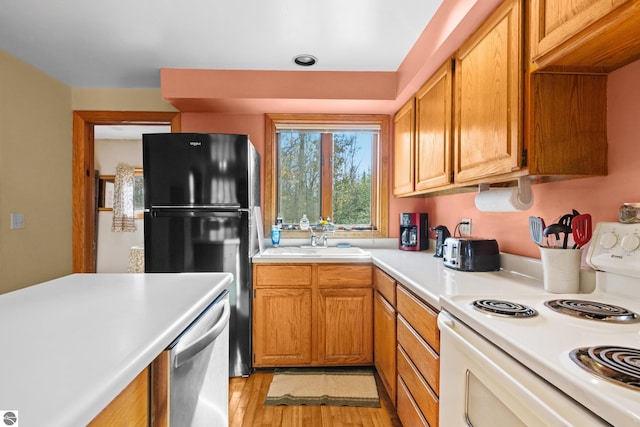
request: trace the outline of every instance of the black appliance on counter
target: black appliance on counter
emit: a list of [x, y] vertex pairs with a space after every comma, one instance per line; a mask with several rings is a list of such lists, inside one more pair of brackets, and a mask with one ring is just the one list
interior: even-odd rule
[[428, 249], [429, 245], [428, 236], [428, 213], [400, 213], [400, 234], [399, 249], [409, 251], [420, 251]]
[[231, 311], [229, 347], [230, 353], [229, 376], [249, 375], [251, 368], [251, 301], [252, 293], [251, 258], [259, 249], [254, 209], [260, 206], [260, 157], [246, 135], [181, 133], [143, 134], [145, 272], [150, 273], [208, 272], [231, 272], [235, 278], [229, 290]]
[[500, 258], [498, 242], [495, 239], [452, 237], [445, 239], [443, 261], [444, 266], [460, 271], [477, 272], [495, 271], [500, 270]]
[[444, 247], [445, 240], [451, 236], [451, 235], [447, 227], [443, 225], [439, 225], [431, 229], [431, 230], [436, 232], [436, 247], [434, 257], [443, 257]]

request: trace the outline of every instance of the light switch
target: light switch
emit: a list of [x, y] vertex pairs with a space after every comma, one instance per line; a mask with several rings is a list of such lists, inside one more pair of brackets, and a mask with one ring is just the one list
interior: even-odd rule
[[24, 215], [21, 213], [11, 213], [11, 229], [23, 229], [24, 227]]

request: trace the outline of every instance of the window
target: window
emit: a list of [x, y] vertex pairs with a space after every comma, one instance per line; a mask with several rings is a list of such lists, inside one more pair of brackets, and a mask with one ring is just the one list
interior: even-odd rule
[[[115, 175], [100, 175], [97, 192], [98, 196], [98, 211], [113, 211], [113, 196]], [[144, 217], [144, 191], [143, 168], [136, 168], [134, 172], [134, 186], [133, 190], [134, 204], [134, 218], [141, 219]]]
[[318, 224], [320, 218], [330, 218], [337, 231], [348, 237], [367, 236], [386, 236], [386, 219], [387, 195], [382, 189], [382, 183], [386, 183], [388, 163], [382, 160], [388, 137], [388, 116], [267, 115], [265, 193], [265, 220], [267, 225], [275, 223], [278, 213], [282, 216], [285, 233], [296, 234], [301, 216], [306, 214], [312, 226]]

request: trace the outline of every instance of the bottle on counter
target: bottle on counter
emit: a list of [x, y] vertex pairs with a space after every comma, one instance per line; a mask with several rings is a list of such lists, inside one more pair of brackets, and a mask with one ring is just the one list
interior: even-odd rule
[[280, 229], [277, 225], [273, 225], [271, 231], [271, 240], [274, 247], [275, 247], [279, 246], [280, 240]]
[[303, 217], [301, 218], [299, 223], [301, 231], [302, 230], [308, 230], [309, 228], [309, 221], [306, 214], [303, 214]]

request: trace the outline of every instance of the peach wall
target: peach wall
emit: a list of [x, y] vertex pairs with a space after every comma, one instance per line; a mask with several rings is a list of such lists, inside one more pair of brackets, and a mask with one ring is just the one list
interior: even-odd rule
[[[399, 213], [413, 211], [428, 212], [430, 225], [444, 224], [453, 232], [457, 222], [463, 218], [471, 218], [473, 223], [473, 234], [477, 236], [497, 238], [502, 251], [532, 257], [539, 257], [538, 248], [530, 239], [528, 231], [528, 219], [529, 215], [542, 216], [548, 224], [574, 208], [581, 212], [592, 214], [594, 221], [615, 221], [617, 217], [617, 207], [624, 202], [640, 202], [640, 132], [637, 125], [640, 114], [640, 60], [610, 74], [608, 84], [608, 110], [609, 176], [597, 177], [533, 185], [535, 203], [530, 210], [514, 213], [501, 213], [481, 212], [476, 209], [474, 203], [475, 192], [429, 198], [417, 198], [397, 199], [390, 196], [389, 221], [389, 237], [398, 237]], [[253, 114], [182, 113], [183, 131], [211, 132], [248, 133], [260, 153], [264, 158], [264, 114]]]
[[[265, 133], [265, 116], [261, 114], [229, 114], [207, 113], [191, 113], [185, 112], [181, 114], [182, 132], [208, 132], [249, 134], [251, 140], [262, 157], [262, 186], [264, 195], [264, 155]], [[433, 199], [415, 198], [395, 199], [390, 193], [389, 224], [389, 237], [399, 237], [399, 213], [404, 212], [429, 212], [428, 208], [433, 205]], [[389, 146], [383, 148], [389, 151]], [[391, 181], [388, 186], [391, 188]]]
[[[624, 202], [640, 202], [640, 132], [637, 125], [640, 114], [640, 60], [610, 74], [608, 84], [608, 129], [609, 151], [609, 175], [605, 177], [586, 178], [561, 182], [537, 184], [532, 187], [535, 200], [533, 207], [529, 210], [515, 213], [494, 213], [477, 211], [474, 202], [475, 192], [429, 198], [417, 198], [397, 199], [390, 195], [389, 222], [389, 237], [397, 237], [400, 212], [428, 212], [430, 225], [445, 224], [452, 232], [460, 218], [472, 218], [472, 233], [477, 236], [496, 238], [503, 252], [539, 258], [538, 248], [530, 239], [528, 231], [528, 219], [529, 215], [542, 216], [548, 224], [574, 208], [583, 213], [591, 213], [594, 221], [615, 221], [617, 217], [617, 207]], [[264, 158], [264, 114], [252, 114], [182, 113], [182, 131], [248, 133], [260, 153]]]
[[548, 224], [574, 208], [583, 213], [590, 213], [595, 221], [617, 221], [617, 207], [624, 202], [640, 202], [640, 60], [609, 74], [608, 83], [608, 140], [609, 172], [608, 176], [579, 179], [568, 181], [532, 185], [535, 200], [534, 205], [530, 210], [514, 213], [496, 213], [480, 212], [475, 208], [474, 199], [475, 193], [436, 197], [429, 206], [431, 222], [444, 224], [452, 231], [459, 219], [468, 217], [472, 219], [472, 233], [478, 236], [496, 238], [503, 252], [539, 258], [538, 248], [530, 239], [528, 231], [528, 219], [530, 215], [543, 217]]

